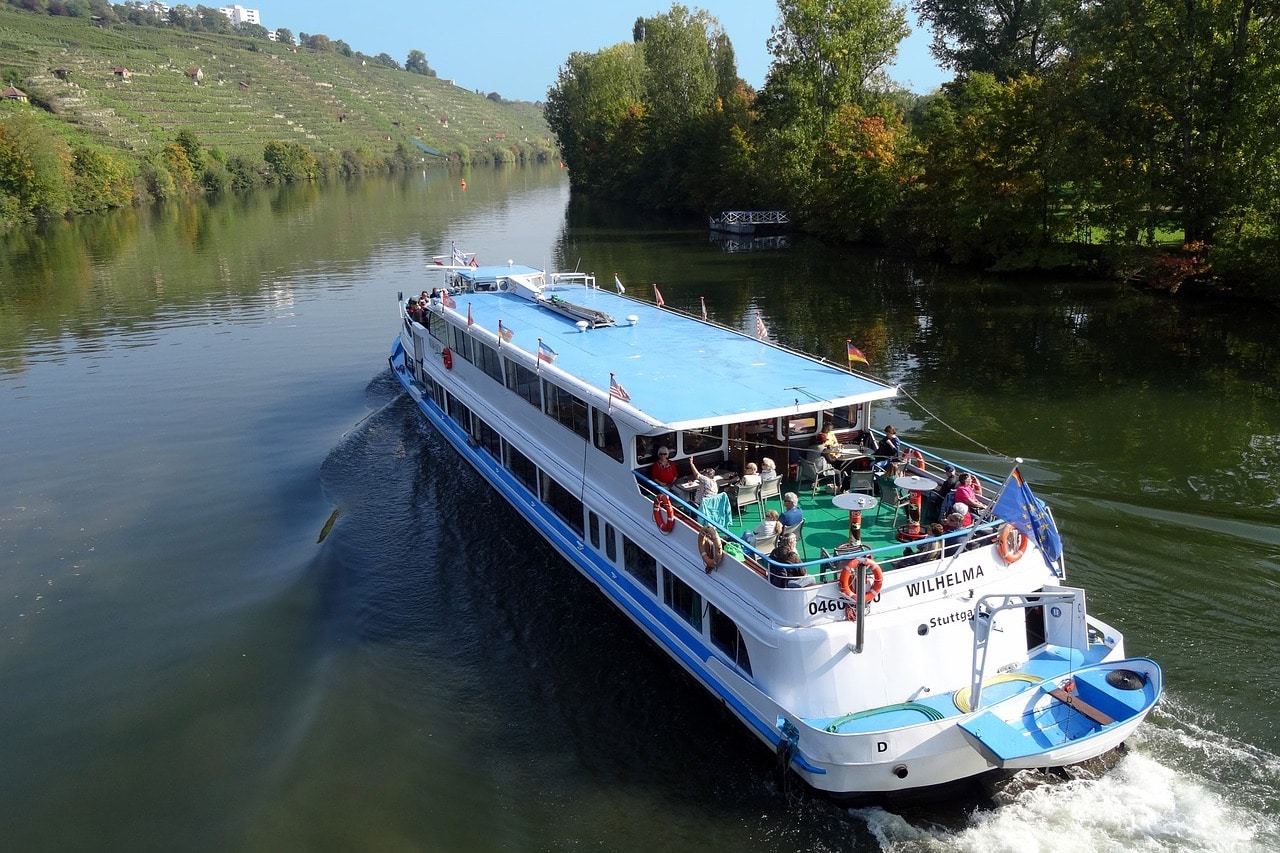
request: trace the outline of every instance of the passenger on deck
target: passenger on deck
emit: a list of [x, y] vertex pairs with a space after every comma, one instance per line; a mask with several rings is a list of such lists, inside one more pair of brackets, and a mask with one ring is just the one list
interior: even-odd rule
[[901, 454], [901, 446], [898, 438], [896, 429], [890, 425], [885, 428], [883, 438], [880, 442], [875, 451], [874, 456], [881, 459], [895, 459]]
[[724, 548], [718, 532], [714, 525], [707, 523], [702, 526], [698, 541], [700, 554], [704, 563], [705, 572], [709, 573], [718, 567], [724, 556]]
[[739, 481], [739, 487], [753, 488], [762, 482], [762, 478], [755, 463], [747, 462], [744, 472]]
[[765, 457], [761, 461], [761, 477], [762, 481], [775, 479], [779, 476], [774, 462], [771, 458]]
[[796, 543], [794, 534], [785, 534], [780, 536], [774, 549], [769, 556], [769, 560], [783, 565], [770, 567], [770, 580], [773, 585], [780, 587], [786, 587], [792, 579], [805, 577], [808, 572], [800, 565], [801, 559], [796, 549]]
[[[942, 557], [942, 544], [939, 540], [919, 545], [917, 549], [917, 554], [923, 556], [917, 562], [927, 562]], [[946, 533], [941, 523], [934, 523], [929, 526], [928, 533], [928, 538], [941, 537]]]
[[973, 525], [974, 521], [967, 504], [961, 501], [957, 500], [953, 506], [950, 514], [947, 518], [956, 518], [962, 527], [968, 527]]
[[668, 489], [672, 485], [678, 476], [677, 467], [669, 458], [669, 450], [665, 447], [659, 447], [657, 453], [657, 460], [650, 466], [650, 478]]
[[955, 490], [955, 499], [957, 504], [962, 503], [979, 510], [985, 510], [987, 506], [986, 502], [977, 495], [976, 478], [970, 473], [960, 475], [958, 484]]
[[798, 496], [792, 492], [788, 492], [783, 497], [784, 511], [778, 518], [785, 527], [793, 527], [803, 521], [804, 517], [803, 511], [798, 506]]
[[753, 543], [758, 539], [774, 536], [781, 533], [782, 527], [777, 510], [771, 509], [765, 513], [764, 518], [752, 531], [748, 531], [744, 537], [749, 543]]
[[954, 466], [948, 463], [944, 466], [945, 477], [936, 488], [935, 492], [941, 496], [944, 496], [954, 490], [959, 484], [959, 476]]
[[422, 317], [418, 302], [416, 298], [410, 297], [407, 304], [406, 312], [410, 319], [421, 324]]
[[717, 483], [713, 476], [705, 471], [699, 470], [693, 458], [689, 457], [689, 462], [691, 471], [697, 482], [696, 491], [692, 502], [695, 507], [700, 506], [707, 496], [718, 494], [719, 488]]

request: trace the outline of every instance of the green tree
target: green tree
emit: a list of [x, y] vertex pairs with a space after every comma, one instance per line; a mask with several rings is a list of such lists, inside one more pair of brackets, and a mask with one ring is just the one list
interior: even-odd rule
[[405, 70], [415, 73], [423, 75], [433, 76], [425, 55], [421, 50], [415, 49], [411, 49], [408, 54], [404, 64]]
[[187, 160], [194, 171], [201, 171], [205, 164], [205, 152], [195, 132], [189, 129], [181, 129], [175, 134], [174, 142], [182, 148], [186, 155]]
[[400, 70], [402, 65], [384, 51], [373, 58], [374, 63], [385, 67]]
[[1068, 16], [1081, 5], [1077, 0], [919, 0], [913, 0], [913, 7], [921, 19], [929, 23], [933, 34], [932, 53], [943, 64], [962, 74], [974, 71], [987, 72], [1002, 80], [1043, 70], [1065, 48]]
[[281, 183], [290, 183], [316, 180], [318, 176], [318, 164], [312, 152], [300, 143], [275, 140], [265, 144], [263, 158], [273, 178]]
[[294, 39], [294, 35], [290, 29], [286, 28], [276, 28], [275, 33], [277, 38], [277, 42], [286, 45], [292, 45], [295, 43]]
[[128, 205], [133, 198], [133, 171], [126, 162], [100, 149], [79, 147], [74, 151], [72, 165], [72, 206], [79, 211], [89, 211]]
[[889, 215], [900, 205], [910, 170], [904, 156], [910, 146], [910, 139], [901, 113], [890, 103], [884, 102], [870, 113], [856, 104], [846, 104], [838, 110], [819, 149], [815, 164], [819, 179], [810, 213], [810, 218], [823, 223], [826, 232], [851, 240], [883, 240]]
[[34, 119], [23, 113], [13, 113], [0, 122], [0, 209], [6, 216], [37, 217], [60, 216], [71, 207], [71, 153], [63, 142]]

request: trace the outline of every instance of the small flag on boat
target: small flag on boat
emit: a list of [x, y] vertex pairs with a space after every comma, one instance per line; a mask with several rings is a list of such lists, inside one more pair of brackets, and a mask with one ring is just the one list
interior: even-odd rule
[[631, 398], [629, 394], [623, 386], [617, 382], [615, 376], [612, 372], [610, 375], [610, 384], [609, 393], [610, 397], [615, 397], [624, 402], [630, 402]]
[[473, 254], [470, 261], [469, 266], [473, 269], [478, 269], [478, 262], [477, 257]]
[[762, 318], [761, 314], [757, 311], [755, 323], [755, 334], [758, 339], [764, 340], [768, 338], [768, 330]]
[[509, 342], [512, 340], [514, 333], [509, 327], [505, 327], [502, 321], [500, 319], [498, 324], [499, 328], [498, 333], [502, 342]]
[[457, 303], [447, 289], [442, 292], [442, 302], [445, 307], [452, 309], [457, 309]]
[[539, 339], [538, 344], [539, 349], [538, 354], [538, 360], [549, 363], [553, 363], [558, 355], [556, 351]]
[[868, 359], [862, 351], [847, 340], [847, 358], [849, 363], [859, 362], [865, 364], [869, 364]]
[[621, 282], [619, 276], [615, 272], [615, 286], [617, 294], [625, 294], [625, 288]]
[[468, 303], [467, 322], [467, 326], [472, 326], [474, 323], [472, 312], [472, 306], [470, 302]]
[[1062, 556], [1062, 544], [1057, 528], [1044, 502], [1034, 496], [1016, 466], [1006, 482], [992, 510], [993, 514], [1008, 521], [1013, 527], [1036, 542], [1049, 563], [1054, 563]]
[[704, 322], [708, 321], [708, 315], [707, 308], [705, 302], [705, 297], [700, 296], [701, 312], [701, 317]]
[[659, 307], [665, 307], [665, 302], [655, 282], [652, 286], [654, 293], [656, 305]]

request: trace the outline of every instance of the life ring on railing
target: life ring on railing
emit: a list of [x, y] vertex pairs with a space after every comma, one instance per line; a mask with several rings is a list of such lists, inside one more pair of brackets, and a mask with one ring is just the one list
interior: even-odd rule
[[859, 557], [846, 564], [841, 571], [839, 582], [840, 591], [846, 598], [855, 599], [856, 591], [854, 587], [854, 572], [869, 568], [873, 574], [873, 584], [864, 592], [864, 601], [870, 603], [882, 591], [884, 575], [883, 571], [876, 561], [869, 557]]
[[703, 560], [706, 572], [710, 573], [717, 567], [723, 559], [725, 551], [718, 534], [713, 530], [711, 534], [700, 532], [698, 539], [699, 552]]
[[915, 448], [911, 448], [906, 452], [905, 460], [909, 465], [913, 465], [922, 472], [927, 471], [927, 467], [922, 452]]
[[670, 499], [666, 494], [659, 494], [654, 498], [652, 514], [655, 524], [662, 533], [669, 534], [674, 528], [676, 521], [676, 515]]
[[[997, 545], [999, 555], [1006, 564], [1011, 564], [1018, 561], [1025, 553], [1029, 544], [1029, 538], [1018, 531], [1010, 524], [1006, 524], [999, 530]], [[1015, 549], [1012, 544], [1013, 537], [1016, 533], [1019, 537], [1019, 544]]]
[[444, 367], [448, 370], [452, 370], [453, 366], [453, 354], [451, 348], [445, 346], [441, 353]]

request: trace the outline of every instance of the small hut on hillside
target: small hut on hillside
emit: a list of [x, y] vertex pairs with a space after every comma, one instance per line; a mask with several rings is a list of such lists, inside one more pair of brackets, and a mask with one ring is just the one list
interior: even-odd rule
[[125, 66], [118, 66], [113, 69], [113, 73], [116, 78], [122, 81], [127, 81], [131, 78], [131, 73]]
[[204, 79], [204, 73], [201, 67], [195, 66], [187, 69], [184, 73], [198, 86]]
[[10, 85], [0, 92], [0, 99], [17, 101], [24, 104], [29, 103], [29, 98], [27, 94], [14, 86]]
[[71, 73], [69, 69], [61, 67], [53, 69], [52, 72], [57, 79], [63, 81], [69, 80]]

